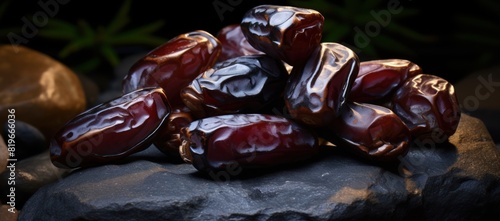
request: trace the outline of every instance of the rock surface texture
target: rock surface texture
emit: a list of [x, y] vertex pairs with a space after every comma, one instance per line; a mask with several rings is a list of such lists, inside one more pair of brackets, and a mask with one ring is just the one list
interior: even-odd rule
[[[14, 169], [15, 179], [15, 185], [9, 185], [8, 183], [11, 178], [11, 167], [0, 174], [0, 192], [1, 196], [5, 196], [10, 194], [10, 187], [15, 187], [15, 192], [16, 208], [21, 208], [24, 204], [37, 190], [46, 185], [57, 181], [63, 178], [70, 170], [55, 167], [50, 160], [49, 149], [39, 154], [32, 156], [21, 161], [15, 161]], [[0, 200], [1, 201], [7, 198], [2, 197]]]
[[321, 156], [303, 164], [262, 171], [251, 171], [233, 170], [207, 176], [201, 174], [189, 164], [173, 164], [165, 161], [161, 153], [153, 148], [131, 156], [115, 164], [72, 171], [70, 175], [37, 191], [21, 210], [19, 220], [486, 220], [500, 217], [500, 153], [481, 121], [467, 115], [463, 115], [457, 132], [446, 142], [429, 139], [415, 142], [408, 154], [397, 163], [382, 165], [364, 161], [329, 146]]

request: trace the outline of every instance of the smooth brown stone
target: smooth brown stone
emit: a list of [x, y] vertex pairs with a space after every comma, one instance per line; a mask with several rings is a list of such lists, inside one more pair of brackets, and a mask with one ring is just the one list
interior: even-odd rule
[[0, 45], [0, 121], [7, 120], [8, 109], [14, 108], [16, 119], [21, 120], [34, 126], [42, 132], [47, 138], [51, 137], [59, 128], [86, 108], [86, 101], [84, 92], [80, 81], [76, 74], [66, 66], [58, 61], [42, 53], [26, 47], [20, 46]]
[[[1, 205], [0, 208], [0, 220], [5, 221], [14, 221], [18, 220], [19, 212], [18, 210], [14, 208], [12, 210], [10, 205]], [[10, 212], [9, 210], [10, 208], [13, 212]]]
[[3, 173], [3, 172], [6, 168], [8, 160], [9, 159], [7, 147], [2, 137], [0, 135], [0, 174]]

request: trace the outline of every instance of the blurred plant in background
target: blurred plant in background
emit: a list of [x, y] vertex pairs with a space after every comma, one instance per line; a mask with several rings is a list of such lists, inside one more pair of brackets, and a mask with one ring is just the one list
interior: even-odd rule
[[[132, 4], [132, 0], [126, 0], [120, 7], [113, 18], [106, 24], [91, 25], [86, 19], [79, 19], [75, 21], [63, 20], [54, 17], [49, 19], [47, 24], [39, 29], [36, 36], [37, 40], [45, 39], [44, 44], [48, 44], [57, 50], [56, 58], [67, 65], [75, 71], [87, 75], [107, 75], [112, 75], [114, 67], [125, 57], [131, 54], [121, 53], [121, 49], [125, 47], [143, 46], [149, 48], [156, 47], [168, 40], [163, 37], [156, 36], [154, 33], [165, 25], [165, 20], [158, 20], [154, 22], [137, 27], [131, 27], [131, 22], [130, 13]], [[10, 32], [16, 33], [20, 31], [21, 27], [0, 28], [0, 36], [4, 37]], [[5, 1], [0, 4], [0, 19], [8, 9], [10, 1]], [[31, 41], [29, 47], [34, 47]], [[130, 53], [137, 53], [137, 50]]]
[[[405, 19], [416, 19], [419, 14], [419, 10], [408, 6], [398, 5], [400, 9], [398, 13], [389, 13], [389, 6], [387, 1], [379, 0], [342, 0], [338, 1], [316, 0], [289, 0], [289, 4], [294, 6], [315, 9], [324, 15], [325, 21], [323, 41], [345, 43], [355, 47], [359, 50], [358, 54], [362, 55], [371, 59], [380, 58], [382, 52], [394, 53], [403, 56], [415, 56], [415, 52], [412, 48], [408, 46], [407, 42], [420, 43], [428, 43], [436, 41], [436, 37], [422, 34], [415, 30], [407, 27], [400, 22]], [[354, 38], [358, 35], [362, 34], [367, 35], [366, 33], [359, 33], [374, 27], [374, 22], [378, 22], [379, 32], [376, 36], [369, 36], [369, 44], [363, 44], [361, 48], [356, 43]], [[375, 14], [380, 14], [384, 10], [389, 17], [381, 17], [377, 18]], [[371, 32], [377, 32], [377, 30], [368, 30]], [[381, 19], [385, 19], [385, 21], [378, 21]]]
[[[325, 16], [325, 23], [323, 41], [331, 41], [344, 44], [354, 50], [362, 60], [397, 57], [412, 60], [425, 68], [426, 72], [442, 76], [454, 82], [459, 80], [467, 75], [482, 69], [499, 66], [500, 52], [500, 26], [498, 22], [498, 16], [500, 12], [500, 2], [492, 0], [480, 0], [472, 2], [457, 2], [441, 4], [408, 0], [394, 1], [370, 0], [337, 0], [333, 1], [321, 0], [287, 0], [289, 5], [300, 7], [316, 9]], [[360, 30], [365, 32], [372, 32], [368, 43], [359, 48], [356, 42]], [[389, 10], [397, 5], [403, 10], [390, 14], [390, 18], [380, 17], [384, 10]], [[374, 30], [373, 22], [378, 22], [380, 30]], [[380, 24], [383, 19], [387, 20], [386, 24]], [[453, 4], [452, 9], [448, 4]]]
[[[70, 58], [72, 56], [81, 56], [77, 59], [82, 62], [77, 64], [72, 67], [77, 71], [86, 73], [94, 71], [104, 62], [114, 67], [119, 63], [121, 58], [116, 49], [120, 46], [141, 45], [155, 47], [165, 42], [165, 38], [155, 36], [154, 33], [162, 27], [165, 22], [161, 20], [132, 29], [127, 29], [131, 19], [129, 15], [131, 7], [131, 0], [127, 0], [122, 5], [115, 16], [106, 26], [100, 25], [96, 27], [92, 27], [86, 20], [80, 19], [75, 23], [52, 18], [47, 25], [47, 26], [40, 30], [39, 36], [49, 39], [64, 42], [65, 46], [61, 48], [58, 54], [59, 58], [63, 60]], [[87, 57], [81, 57], [83, 51], [89, 52]]]

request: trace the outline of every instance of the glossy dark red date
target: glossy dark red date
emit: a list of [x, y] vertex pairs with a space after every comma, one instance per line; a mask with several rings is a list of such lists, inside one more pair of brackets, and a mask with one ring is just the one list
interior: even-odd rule
[[351, 87], [357, 75], [359, 67], [359, 58], [352, 50], [338, 43], [322, 43], [311, 56], [305, 65], [301, 66], [295, 66], [292, 70], [284, 92], [286, 106], [293, 119], [311, 126], [324, 126], [329, 124], [338, 115], [341, 108], [346, 101], [348, 95]]
[[310, 55], [319, 45], [322, 39], [322, 35], [324, 22], [324, 18], [318, 11], [290, 6], [268, 5], [259, 5], [248, 11], [244, 16], [240, 24], [243, 33], [254, 48], [276, 58], [280, 59], [293, 66], [300, 65], [304, 63]]
[[237, 57], [241, 56], [252, 55], [265, 54], [251, 46], [241, 30], [240, 24], [232, 24], [224, 27], [217, 33], [216, 37], [220, 41], [221, 45], [221, 52], [219, 56], [217, 61], [220, 62], [228, 59]]
[[410, 61], [402, 59], [384, 59], [380, 60], [376, 60], [364, 61], [360, 63], [359, 72], [354, 82], [348, 99], [355, 102], [366, 102], [380, 104], [389, 101], [393, 93], [397, 89], [409, 78], [422, 73], [421, 68], [416, 64]]
[[288, 77], [288, 73], [282, 61], [278, 60], [266, 55], [249, 55], [234, 58], [218, 63], [211, 69], [208, 70], [196, 78], [186, 87], [181, 92], [181, 99], [197, 118], [226, 114], [257, 112], [267, 106], [272, 102], [282, 98], [283, 91]]
[[192, 163], [195, 168], [201, 171], [206, 172], [221, 170], [231, 167], [237, 166], [243, 168], [269, 167], [284, 164], [306, 160], [318, 153], [319, 147], [317, 137], [308, 130], [296, 123], [286, 118], [278, 116], [258, 114], [234, 114], [232, 115], [224, 115], [206, 118], [192, 122], [189, 127], [181, 129], [182, 146], [181, 147], [181, 154], [187, 162]]
[[408, 152], [411, 139], [411, 135], [409, 130], [404, 123], [394, 112], [387, 108], [378, 105], [362, 103], [348, 102], [342, 111], [342, 114], [322, 132], [322, 136], [333, 143], [349, 149], [367, 159], [381, 161], [391, 161], [396, 160], [398, 156], [403, 156]]
[[407, 80], [396, 92], [392, 99], [392, 109], [408, 126], [413, 136], [418, 137], [438, 135], [436, 136], [450, 136], [454, 134], [458, 126], [460, 120], [461, 112], [457, 97], [453, 85], [444, 79], [434, 75], [424, 74], [419, 74]]
[[193, 120], [191, 113], [186, 111], [180, 110], [173, 110], [167, 118], [165, 123], [166, 125], [158, 134], [154, 139], [154, 143], [155, 147], [168, 156], [172, 159], [181, 160], [179, 150], [181, 143], [180, 136], [180, 132], [181, 128], [189, 126], [189, 125]]
[[51, 139], [50, 148], [51, 159], [54, 165], [64, 168], [73, 168], [89, 166], [111, 162], [142, 150], [150, 146], [154, 137], [159, 129], [161, 129], [163, 122], [170, 114], [170, 106], [164, 91], [160, 88], [145, 88], [134, 91], [90, 109], [80, 114], [70, 121], [57, 132], [55, 136]]
[[184, 105], [180, 98], [179, 91], [193, 80], [197, 76], [202, 72], [210, 68], [216, 62], [221, 50], [220, 42], [216, 38], [206, 31], [199, 30], [179, 35], [153, 50], [133, 65], [130, 69], [128, 74], [123, 80], [123, 92], [126, 93], [140, 88], [149, 87], [160, 87], [164, 89], [173, 108], [179, 108]]

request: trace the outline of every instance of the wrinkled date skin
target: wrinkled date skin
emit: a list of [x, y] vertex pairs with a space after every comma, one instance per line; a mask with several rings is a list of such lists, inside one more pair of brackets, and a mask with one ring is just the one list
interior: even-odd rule
[[408, 152], [411, 139], [411, 135], [409, 130], [404, 123], [394, 112], [387, 108], [378, 105], [363, 103], [347, 102], [342, 112], [342, 114], [330, 125], [323, 132], [322, 136], [331, 142], [344, 147], [356, 153], [369, 160], [386, 161], [392, 161], [396, 160], [398, 156], [403, 156]]
[[298, 121], [311, 126], [324, 126], [329, 124], [334, 118], [338, 116], [341, 108], [346, 101], [350, 89], [357, 75], [359, 68], [359, 59], [353, 51], [343, 45], [335, 43], [322, 43], [311, 56], [303, 67], [294, 67], [287, 83], [284, 93], [286, 107], [292, 118]]
[[107, 163], [116, 160], [145, 149], [152, 144], [152, 140], [158, 130], [163, 126], [162, 122], [170, 115], [170, 106], [164, 91], [160, 88], [143, 88], [129, 93], [108, 102], [102, 104], [83, 112], [70, 121], [64, 126], [60, 130], [52, 139], [50, 143], [50, 148], [51, 160], [55, 166], [63, 168], [73, 168], [84, 167]]
[[392, 109], [407, 125], [410, 129], [411, 133], [416, 137], [437, 136], [450, 136], [454, 134], [458, 126], [460, 120], [461, 112], [456, 94], [453, 85], [444, 79], [434, 75], [424, 74], [419, 74], [407, 80], [396, 92], [392, 100]]
[[216, 37], [220, 41], [221, 45], [221, 52], [218, 58], [218, 62], [220, 62], [232, 58], [248, 55], [252, 55], [265, 54], [251, 46], [241, 30], [240, 24], [232, 24], [224, 27], [217, 33]]
[[170, 103], [173, 108], [178, 108], [184, 105], [180, 99], [179, 91], [189, 83], [202, 72], [212, 67], [220, 53], [221, 47], [219, 40], [206, 31], [199, 30], [179, 35], [153, 50], [144, 57], [135, 63], [130, 69], [128, 74], [123, 80], [122, 84], [124, 94], [140, 88], [149, 87], [162, 87], [169, 99]]
[[304, 63], [312, 52], [321, 44], [324, 21], [324, 17], [317, 11], [310, 9], [299, 8], [290, 6], [266, 5], [260, 5], [249, 10], [244, 16], [240, 24], [242, 32], [246, 37], [248, 41], [254, 48], [276, 58], [280, 59], [292, 66], [300, 65]]
[[199, 118], [225, 114], [246, 113], [259, 111], [270, 105], [274, 101], [281, 99], [288, 77], [288, 73], [282, 61], [266, 55], [249, 55], [234, 58], [218, 63], [211, 69], [206, 71], [195, 79], [186, 87], [181, 92], [181, 98], [186, 105], [192, 112], [195, 117]]
[[382, 104], [390, 100], [394, 91], [398, 89], [407, 79], [422, 73], [421, 67], [410, 61], [402, 59], [382, 59], [380, 60], [376, 60], [364, 61], [360, 63], [359, 71], [351, 89], [349, 96], [349, 100], [355, 102], [366, 102], [378, 104]]
[[318, 153], [319, 149], [317, 137], [311, 132], [300, 125], [284, 117], [261, 114], [236, 114], [232, 115], [223, 115], [206, 118], [192, 122], [189, 127], [181, 128], [182, 145], [180, 149], [185, 162], [192, 163], [194, 167], [200, 171], [207, 172], [229, 169], [242, 168], [250, 168], [269, 167], [284, 164], [302, 161], [308, 159]]
[[168, 156], [173, 160], [182, 161], [180, 157], [179, 150], [181, 143], [180, 136], [180, 132], [181, 128], [189, 126], [189, 125], [193, 120], [191, 113], [186, 111], [180, 110], [173, 110], [167, 118], [165, 123], [166, 125], [158, 134], [154, 139], [154, 143], [155, 147]]

